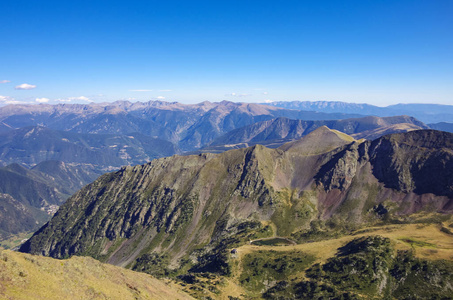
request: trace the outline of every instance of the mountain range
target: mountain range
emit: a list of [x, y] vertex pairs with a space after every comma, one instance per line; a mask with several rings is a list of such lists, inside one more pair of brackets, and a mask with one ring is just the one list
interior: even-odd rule
[[381, 136], [392, 133], [404, 132], [421, 129], [428, 129], [429, 127], [423, 123], [412, 117], [405, 116], [385, 117], [383, 118], [370, 116], [368, 117], [338, 120], [321, 120], [315, 121], [293, 120], [282, 117], [266, 121], [260, 122], [233, 130], [211, 142], [208, 146], [203, 148], [204, 151], [213, 150], [226, 150], [230, 148], [246, 147], [250, 145], [259, 144], [274, 148], [278, 147], [287, 142], [301, 138], [319, 127], [324, 126], [343, 132], [357, 139], [364, 138], [370, 140], [375, 139]]
[[[78, 256], [90, 256], [103, 262], [165, 278], [197, 299], [285, 299], [322, 297], [359, 299], [366, 298], [401, 298], [405, 295], [433, 295], [444, 298], [453, 292], [449, 286], [450, 250], [453, 203], [453, 134], [449, 133], [450, 122], [426, 124], [413, 117], [419, 106], [404, 110], [400, 105], [391, 108], [405, 115], [379, 117], [371, 107], [354, 108], [340, 102], [323, 111], [321, 103], [313, 103], [306, 111], [255, 104], [224, 102], [189, 105], [158, 101], [130, 103], [124, 100], [113, 103], [78, 105], [14, 105], [0, 108], [0, 197], [0, 240], [24, 238], [26, 233], [41, 228], [20, 247], [20, 251], [63, 259]], [[424, 114], [438, 114], [436, 107], [424, 106]], [[437, 282], [427, 283], [416, 276], [423, 276]], [[345, 273], [357, 272], [357, 277], [342, 277]], [[45, 272], [38, 263], [36, 272]], [[73, 265], [69, 262], [67, 272], [72, 272]], [[328, 252], [318, 251], [327, 245]], [[445, 114], [449, 113], [448, 107], [442, 107]], [[9, 256], [18, 261], [24, 258]]]
[[[81, 187], [103, 173], [116, 170], [125, 165], [133, 165], [146, 163], [156, 158], [165, 157], [180, 153], [192, 153], [211, 152], [218, 153], [231, 149], [260, 144], [273, 148], [279, 147], [286, 142], [296, 140], [323, 125], [348, 133], [356, 139], [374, 139], [386, 134], [428, 128], [428, 126], [414, 118], [405, 116], [380, 118], [376, 117], [347, 118], [355, 115], [340, 113], [325, 113], [284, 109], [257, 104], [237, 103], [224, 101], [219, 103], [205, 102], [193, 105], [186, 105], [174, 102], [152, 101], [144, 103], [138, 102], [117, 101], [113, 103], [78, 105], [9, 105], [0, 108], [0, 165], [18, 164], [29, 169], [48, 161], [62, 161], [66, 167], [76, 168], [79, 176], [84, 176], [84, 180], [78, 181], [77, 188]], [[58, 196], [59, 201], [53, 201], [50, 193], [41, 198], [48, 202], [60, 204], [75, 190], [71, 180], [66, 180], [56, 188], [60, 191], [65, 190], [64, 197]], [[23, 217], [42, 224], [49, 216], [30, 218], [28, 211], [15, 209], [17, 214], [24, 212]], [[3, 184], [16, 180], [16, 186], [29, 182], [24, 178], [13, 173]], [[47, 178], [43, 177], [39, 184], [28, 184], [29, 188], [39, 189], [28, 194], [38, 195], [42, 192], [40, 187]], [[11, 208], [11, 199], [2, 198], [1, 203]], [[18, 231], [8, 232], [4, 226], [3, 238]], [[5, 193], [18, 201], [16, 195]]]
[[152, 253], [165, 256], [170, 266], [179, 267], [189, 260], [194, 263], [193, 270], [213, 270], [220, 273], [226, 272], [218, 261], [226, 239], [236, 240], [241, 228], [253, 228], [257, 235], [273, 234], [302, 242], [315, 224], [340, 230], [380, 221], [382, 217], [395, 220], [421, 211], [451, 213], [453, 209], [453, 134], [430, 130], [420, 130], [384, 136], [373, 141], [358, 141], [341, 132], [320, 127], [300, 140], [286, 144], [276, 149], [269, 149], [259, 145], [244, 149], [231, 150], [220, 154], [202, 154], [195, 156], [176, 156], [156, 160], [144, 165], [123, 168], [116, 172], [104, 175], [72, 196], [59, 210], [55, 216], [21, 247], [21, 251], [60, 258], [76, 255], [87, 255], [116, 265], [139, 269]]
[[325, 113], [291, 110], [258, 104], [246, 103], [237, 103], [225, 101], [215, 103], [207, 102], [191, 105], [187, 105], [174, 102], [153, 101], [132, 103], [127, 101], [119, 101], [110, 103], [79, 105], [72, 104], [50, 105], [46, 104], [34, 105], [11, 105], [0, 107], [0, 120], [5, 128], [19, 128], [31, 126], [40, 126], [52, 129], [80, 133], [125, 135], [136, 132], [148, 136], [162, 139], [172, 142], [184, 151], [194, 150], [210, 142], [217, 137], [231, 130], [260, 121], [268, 120], [278, 117], [287, 117], [293, 119], [315, 120], [330, 119], [340, 119], [356, 117], [360, 115], [343, 113]]
[[131, 165], [144, 163], [156, 158], [173, 155], [179, 151], [171, 142], [147, 136], [140, 133], [131, 133], [127, 135], [101, 134], [85, 134], [51, 129], [39, 126], [31, 126], [0, 133], [0, 164], [6, 165], [12, 163], [19, 163], [28, 167], [32, 167], [41, 162], [49, 160], [57, 160], [91, 169], [98, 174], [117, 169], [125, 165]]
[[[63, 259], [76, 255], [89, 256], [104, 262], [161, 277], [172, 277], [183, 286], [189, 285], [192, 296], [201, 298], [217, 293], [231, 294], [238, 288], [244, 298], [287, 299], [321, 297], [347, 297], [354, 299], [393, 297], [401, 299], [408, 295], [434, 295], [444, 297], [453, 291], [448, 284], [452, 261], [430, 261], [418, 255], [452, 255], [444, 252], [431, 251], [434, 246], [444, 250], [451, 241], [451, 214], [453, 210], [453, 134], [434, 130], [418, 130], [387, 135], [373, 140], [357, 140], [342, 132], [321, 126], [302, 138], [271, 150], [261, 145], [214, 154], [209, 153], [161, 158], [142, 165], [125, 167], [116, 172], [103, 175], [76, 193], [63, 204], [53, 218], [20, 247], [20, 251]], [[334, 243], [339, 250], [319, 255], [319, 248], [311, 249], [308, 242], [319, 242], [359, 233], [364, 238]], [[228, 292], [220, 292], [212, 278], [230, 279]], [[409, 249], [420, 246], [416, 256], [410, 252], [397, 252], [397, 249]], [[366, 232], [375, 230], [388, 237], [370, 236]], [[436, 281], [436, 289], [417, 275]], [[358, 277], [343, 277], [355, 271]], [[299, 271], [307, 275], [294, 277]], [[394, 246], [401, 242], [408, 246]], [[200, 281], [203, 276], [211, 280]], [[297, 281], [288, 281], [291, 276]]]
[[453, 105], [427, 104], [396, 104], [383, 107], [362, 103], [349, 103], [337, 101], [276, 101], [272, 102], [263, 103], [271, 106], [284, 108], [308, 111], [314, 111], [326, 113], [348, 113], [366, 115], [370, 115], [382, 117], [402, 115], [409, 115], [414, 117], [431, 126], [432, 123], [446, 122], [453, 123]]

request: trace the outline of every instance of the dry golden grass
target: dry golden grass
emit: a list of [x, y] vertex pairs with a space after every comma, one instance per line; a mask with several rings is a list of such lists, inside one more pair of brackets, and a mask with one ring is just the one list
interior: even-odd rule
[[[245, 255], [254, 251], [261, 250], [290, 251], [295, 250], [299, 250], [316, 256], [318, 262], [323, 262], [337, 253], [337, 249], [352, 240], [359, 237], [373, 235], [380, 235], [391, 239], [397, 250], [406, 250], [413, 249], [417, 257], [432, 259], [444, 259], [453, 260], [453, 235], [442, 232], [440, 226], [435, 224], [424, 225], [422, 224], [406, 224], [402, 225], [391, 225], [380, 227], [372, 227], [368, 228], [361, 233], [345, 236], [340, 238], [296, 245], [282, 246], [264, 246], [246, 245], [238, 248], [238, 255], [239, 261]], [[412, 240], [412, 243], [407, 240]]]
[[135, 272], [111, 265], [101, 263], [91, 258], [83, 257], [73, 257], [67, 260], [61, 260], [13, 252], [6, 250], [0, 252], [0, 299], [194, 299], [179, 290], [174, 285], [156, 279], [146, 274]]

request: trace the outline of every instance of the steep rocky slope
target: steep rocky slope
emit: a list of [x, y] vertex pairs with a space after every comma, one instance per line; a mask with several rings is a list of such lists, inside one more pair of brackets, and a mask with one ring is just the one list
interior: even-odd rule
[[164, 269], [164, 273], [183, 266], [194, 271], [207, 271], [228, 274], [230, 268], [224, 262], [226, 249], [255, 238], [275, 235], [290, 237], [298, 241], [311, 238], [321, 230], [346, 230], [386, 219], [397, 220], [417, 211], [452, 212], [453, 208], [453, 166], [453, 134], [429, 130], [423, 130], [386, 136], [373, 141], [357, 141], [345, 134], [325, 127], [320, 127], [302, 139], [285, 145], [277, 149], [269, 149], [259, 145], [249, 148], [229, 151], [218, 155], [176, 156], [154, 160], [146, 165], [123, 168], [117, 172], [104, 175], [78, 192], [66, 202], [52, 219], [21, 247], [21, 251], [61, 258], [73, 255], [89, 255], [106, 262], [152, 273]]

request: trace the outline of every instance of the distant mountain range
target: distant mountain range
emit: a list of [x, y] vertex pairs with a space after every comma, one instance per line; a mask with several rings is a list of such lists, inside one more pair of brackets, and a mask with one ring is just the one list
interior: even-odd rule
[[262, 103], [264, 104], [287, 109], [305, 110], [329, 113], [345, 113], [352, 114], [371, 115], [383, 117], [402, 115], [408, 115], [416, 118], [427, 124], [443, 122], [453, 123], [453, 105], [425, 104], [398, 104], [385, 107], [380, 107], [368, 104], [349, 103], [336, 101], [275, 101], [277, 102]]
[[0, 131], [5, 131], [9, 128], [19, 128], [31, 126], [38, 126], [77, 133], [127, 135], [138, 132], [144, 135], [169, 141], [175, 144], [184, 151], [197, 149], [210, 142], [214, 139], [234, 129], [261, 121], [272, 119], [278, 117], [287, 117], [293, 119], [313, 120], [353, 118], [361, 116], [356, 114], [340, 113], [323, 113], [291, 110], [264, 105], [245, 103], [236, 103], [225, 101], [215, 103], [205, 102], [192, 105], [188, 105], [172, 102], [155, 101], [130, 103], [126, 101], [118, 101], [112, 103], [77, 105], [64, 104], [60, 105], [11, 105], [0, 107]]

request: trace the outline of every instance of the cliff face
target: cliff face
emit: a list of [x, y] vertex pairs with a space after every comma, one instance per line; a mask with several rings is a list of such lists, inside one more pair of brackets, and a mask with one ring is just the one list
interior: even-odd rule
[[403, 215], [422, 210], [449, 212], [453, 211], [452, 178], [453, 134], [433, 131], [417, 131], [386, 136], [374, 141], [357, 141], [342, 133], [322, 127], [302, 139], [273, 150], [260, 146], [229, 151], [219, 155], [177, 156], [155, 160], [145, 165], [124, 168], [117, 172], [104, 175], [78, 192], [64, 204], [50, 222], [43, 227], [21, 247], [21, 251], [60, 258], [75, 255], [89, 255], [116, 265], [137, 267], [154, 253], [165, 256], [171, 266], [177, 266], [183, 258], [209, 267], [208, 253], [224, 250], [225, 245], [244, 242], [255, 237], [275, 234], [285, 236], [309, 229], [314, 220], [340, 219], [347, 224], [360, 224], [376, 218], [376, 205], [382, 204], [395, 215]]
[[374, 165], [373, 172], [374, 176], [386, 185], [384, 186], [406, 192], [414, 192], [418, 194], [433, 193], [431, 194], [447, 196], [453, 199], [453, 150], [453, 142], [450, 133], [431, 130], [412, 132], [404, 134], [397, 134], [383, 137], [372, 142], [369, 147], [369, 152], [370, 162]]

